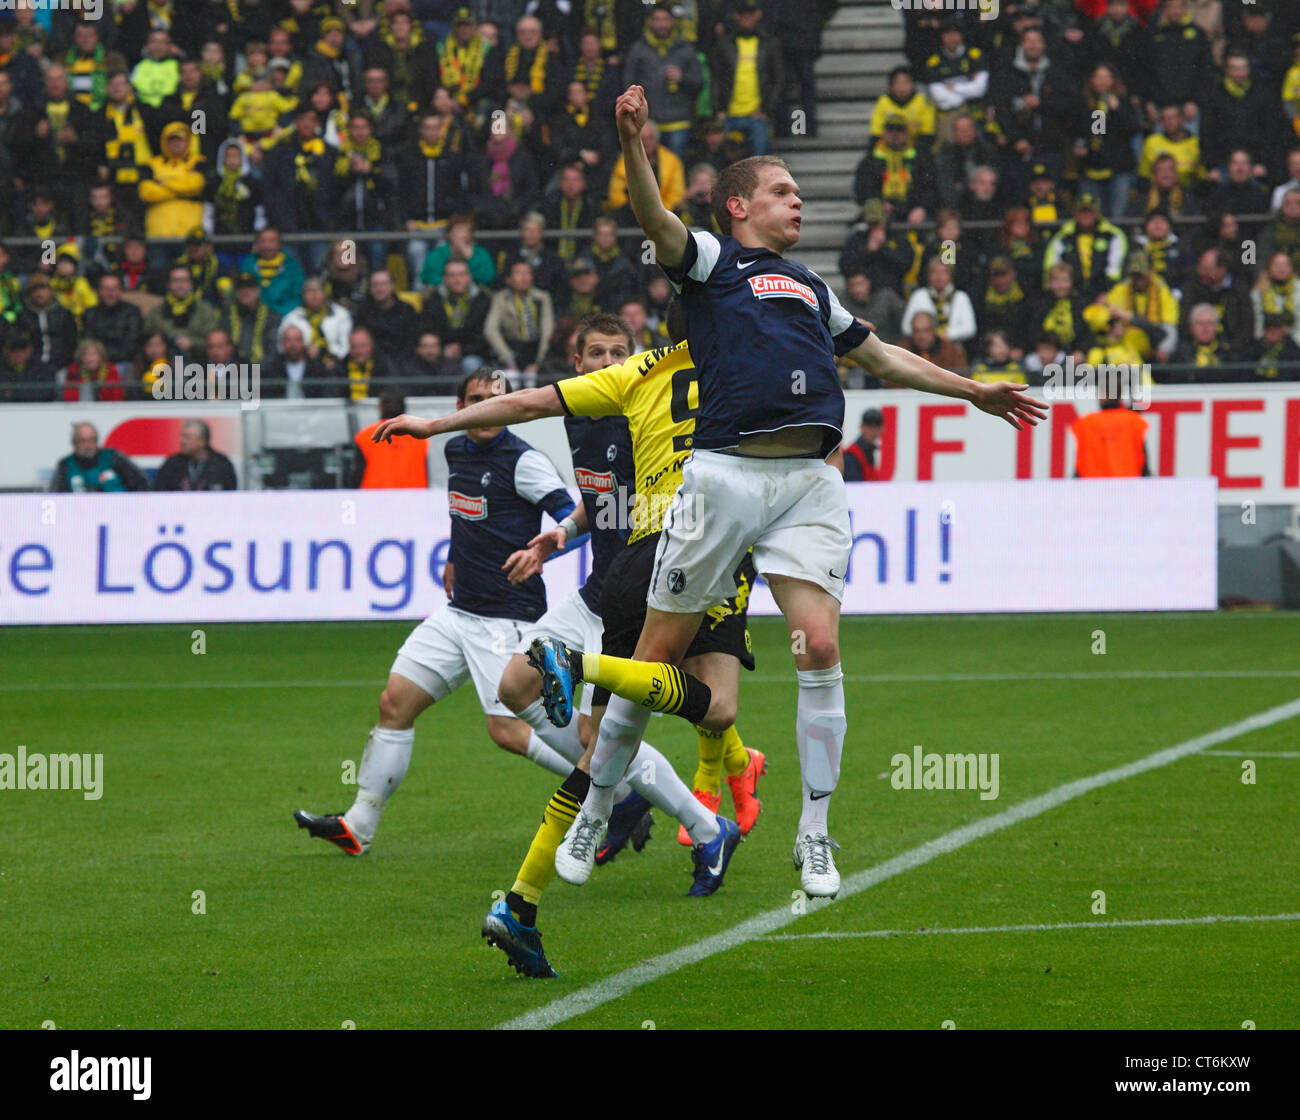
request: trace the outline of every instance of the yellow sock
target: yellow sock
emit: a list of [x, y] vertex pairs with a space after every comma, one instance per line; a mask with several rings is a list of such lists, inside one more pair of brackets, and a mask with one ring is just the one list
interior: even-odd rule
[[711, 793], [719, 793], [721, 784], [723, 759], [723, 733], [712, 731], [697, 725], [699, 760], [693, 783], [693, 788]]
[[555, 877], [555, 854], [565, 835], [581, 807], [581, 801], [561, 787], [551, 798], [544, 813], [543, 822], [536, 833], [511, 890], [533, 905], [537, 905], [543, 892]]
[[707, 685], [672, 665], [584, 652], [582, 656], [582, 679], [652, 710], [677, 714], [695, 724], [706, 715], [711, 699], [711, 693]]
[[723, 763], [728, 776], [733, 777], [743, 772], [749, 764], [750, 756], [734, 723], [722, 733]]

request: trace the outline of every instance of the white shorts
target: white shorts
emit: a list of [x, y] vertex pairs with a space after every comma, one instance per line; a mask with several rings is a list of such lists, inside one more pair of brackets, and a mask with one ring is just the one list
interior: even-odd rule
[[483, 617], [445, 606], [414, 629], [397, 653], [391, 671], [411, 681], [439, 702], [471, 677], [484, 714], [511, 717], [515, 715], [498, 697], [498, 686], [510, 657], [516, 652], [525, 629], [535, 624], [526, 621]]
[[852, 543], [844, 479], [838, 470], [820, 459], [746, 458], [697, 449], [683, 467], [683, 480], [666, 515], [647, 597], [648, 606], [673, 614], [703, 611], [737, 592], [732, 576], [746, 551], [753, 546], [755, 566], [760, 576], [786, 576], [816, 583], [840, 601]]
[[[569, 647], [586, 652], [599, 653], [602, 647], [603, 623], [589, 608], [578, 591], [574, 591], [553, 606], [536, 622], [528, 625], [517, 651], [525, 654], [534, 638], [554, 637]], [[584, 681], [578, 714], [590, 716], [592, 709], [592, 686]]]

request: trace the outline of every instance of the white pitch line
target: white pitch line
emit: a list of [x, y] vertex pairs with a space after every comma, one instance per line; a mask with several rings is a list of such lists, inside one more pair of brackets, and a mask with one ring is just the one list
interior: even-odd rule
[[[844, 879], [839, 896], [844, 899], [1026, 819], [1031, 819], [1091, 791], [1167, 765], [1205, 749], [1300, 715], [1299, 698], [1126, 764], [1064, 784], [993, 815], [979, 819]], [[655, 980], [793, 924], [799, 918], [788, 905], [758, 915], [731, 928], [618, 973], [501, 1024], [496, 1029], [545, 1029], [586, 1013]], [[807, 904], [807, 913], [816, 913], [831, 903], [816, 898]]]
[[[942, 683], [1022, 681], [1186, 680], [1209, 679], [1300, 679], [1300, 669], [1259, 669], [1255, 670], [1145, 670], [1102, 672], [1035, 672], [912, 674], [845, 674], [844, 680], [851, 683], [883, 684], [890, 683]], [[172, 690], [215, 689], [282, 689], [377, 687], [383, 683], [379, 677], [359, 680], [233, 681], [120, 681], [0, 683], [0, 692]], [[743, 679], [755, 683], [795, 683], [794, 674], [745, 674]]]
[[1209, 925], [1221, 923], [1300, 921], [1300, 913], [1270, 915], [1213, 915], [1196, 917], [1045, 924], [1032, 924], [955, 928], [893, 929], [866, 931], [824, 931], [800, 934], [777, 934], [761, 939], [765, 942], [781, 942], [807, 940], [828, 940], [957, 934], [977, 934], [1092, 929], [1104, 928], [1108, 929], [1198, 925]]
[[1203, 754], [1221, 757], [1262, 758], [1300, 759], [1300, 752], [1278, 751], [1280, 752], [1258, 751], [1207, 750]]

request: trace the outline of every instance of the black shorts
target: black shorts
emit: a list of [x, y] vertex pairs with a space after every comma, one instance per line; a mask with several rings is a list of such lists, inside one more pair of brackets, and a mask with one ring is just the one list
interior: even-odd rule
[[[602, 652], [613, 656], [631, 658], [645, 622], [647, 597], [660, 535], [655, 533], [641, 539], [620, 552], [609, 566], [601, 593], [601, 616], [603, 625]], [[747, 553], [736, 571], [737, 595], [707, 612], [684, 657], [718, 652], [735, 656], [746, 670], [755, 669], [751, 640], [747, 627], [747, 601], [756, 576], [751, 553]], [[611, 697], [609, 691], [597, 686], [593, 692], [593, 706], [605, 706]]]

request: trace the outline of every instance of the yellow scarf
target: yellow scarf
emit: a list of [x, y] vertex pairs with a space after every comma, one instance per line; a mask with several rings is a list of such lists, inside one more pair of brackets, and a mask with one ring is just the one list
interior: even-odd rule
[[440, 157], [446, 149], [448, 139], [451, 138], [453, 151], [459, 149], [459, 133], [452, 130], [452, 119], [448, 117], [441, 121], [437, 140], [432, 144], [427, 144], [423, 140], [419, 140], [419, 147], [422, 154], [426, 159], [435, 159]]
[[[531, 91], [536, 95], [544, 92], [548, 56], [549, 50], [545, 43], [541, 43], [536, 49], [533, 61], [529, 70], [529, 83]], [[519, 45], [515, 44], [508, 50], [505, 62], [505, 76], [508, 85], [513, 82], [520, 63], [521, 53]]]
[[[263, 346], [264, 332], [268, 317], [268, 309], [265, 303], [259, 302], [255, 316], [253, 341], [250, 356], [251, 363], [261, 363], [264, 351]], [[240, 313], [238, 306], [232, 306], [228, 318], [228, 328], [232, 344], [238, 348], [243, 329], [243, 317]]]
[[576, 64], [572, 80], [582, 82], [588, 91], [589, 95], [594, 96], [599, 88], [605, 71], [605, 62], [603, 58], [598, 58], [590, 67], [582, 59]]
[[1017, 279], [1007, 293], [1003, 294], [996, 291], [991, 284], [986, 288], [985, 299], [985, 305], [992, 308], [1003, 309], [1018, 303], [1024, 300], [1024, 294]]
[[373, 359], [363, 364], [349, 358], [347, 365], [347, 373], [349, 384], [349, 398], [356, 401], [365, 399], [368, 395], [369, 386], [374, 366]]
[[256, 261], [260, 276], [264, 287], [269, 284], [282, 269], [285, 262], [285, 253], [281, 251], [271, 258], [256, 257]]
[[1056, 335], [1067, 349], [1075, 342], [1077, 332], [1075, 326], [1072, 302], [1068, 297], [1055, 302], [1044, 318], [1042, 326], [1045, 331]]
[[349, 140], [344, 141], [340, 149], [340, 154], [335, 163], [335, 174], [340, 176], [348, 174], [350, 169], [349, 164], [350, 158], [353, 153], [359, 153], [370, 163], [372, 174], [381, 158], [381, 148], [377, 139], [373, 137], [363, 145], [355, 145]]
[[1207, 345], [1197, 344], [1196, 350], [1195, 365], [1200, 368], [1211, 366], [1219, 363], [1218, 344], [1217, 340]]
[[894, 201], [902, 202], [906, 200], [912, 183], [908, 163], [916, 158], [915, 148], [911, 147], [901, 151], [897, 151], [878, 141], [872, 153], [886, 164], [882, 182], [882, 197]]
[[1265, 314], [1286, 312], [1294, 314], [1294, 281], [1286, 281], [1281, 284], [1271, 281], [1261, 294], [1261, 307]]
[[167, 306], [170, 318], [177, 321], [187, 318], [199, 298], [197, 291], [191, 292], [189, 296], [179, 299], [168, 292], [164, 298]]
[[459, 46], [453, 35], [448, 35], [440, 52], [439, 66], [442, 83], [452, 92], [463, 107], [468, 107], [470, 94], [478, 87], [486, 53], [484, 41], [476, 34], [465, 47]]

